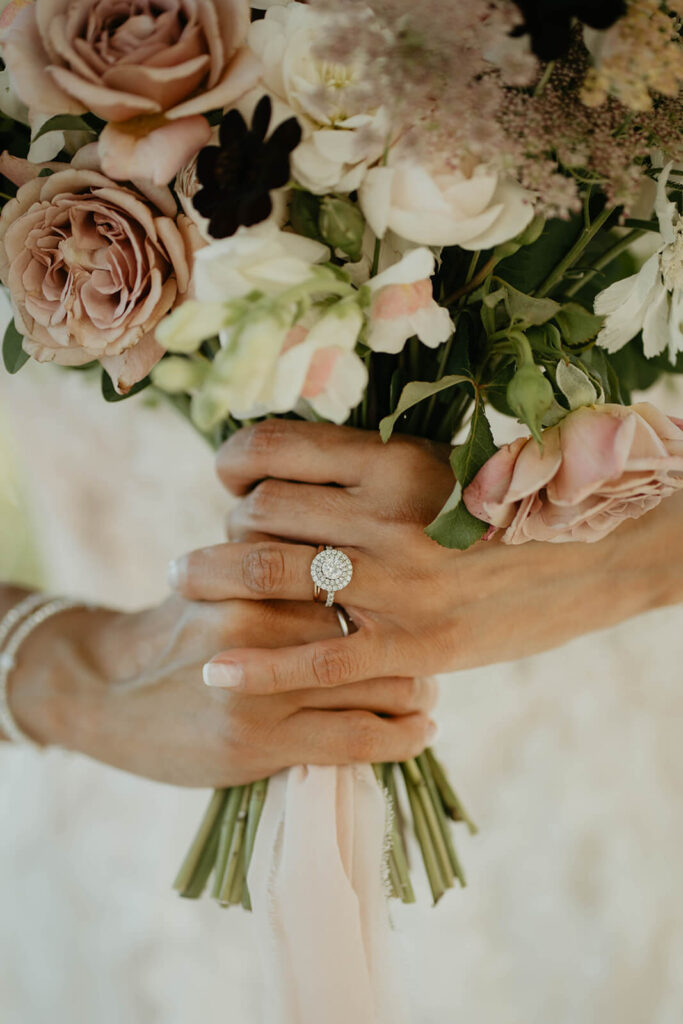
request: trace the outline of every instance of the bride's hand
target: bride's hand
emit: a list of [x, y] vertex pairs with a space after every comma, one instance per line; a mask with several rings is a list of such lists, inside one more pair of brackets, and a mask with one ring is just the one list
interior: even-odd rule
[[358, 682], [332, 691], [302, 690], [276, 696], [239, 695], [203, 685], [202, 666], [216, 650], [232, 646], [290, 645], [340, 635], [336, 613], [321, 606], [238, 601], [216, 604], [193, 604], [174, 596], [157, 608], [133, 614], [102, 610], [65, 612], [39, 627], [26, 642], [11, 682], [12, 709], [20, 725], [40, 742], [56, 743], [137, 775], [177, 785], [219, 787], [249, 782], [298, 763], [337, 764], [404, 759], [416, 755], [430, 742], [433, 726], [428, 714], [436, 701], [435, 682], [424, 679], [387, 679]]
[[425, 535], [424, 528], [439, 513], [453, 485], [447, 447], [400, 436], [383, 446], [376, 433], [331, 425], [271, 420], [240, 431], [224, 445], [218, 456], [218, 472], [226, 487], [241, 498], [230, 515], [229, 535], [233, 543], [193, 552], [176, 565], [178, 591], [193, 599], [262, 598], [311, 601], [310, 564], [319, 542], [341, 547], [353, 561], [353, 579], [338, 597], [360, 629], [356, 634], [270, 652], [250, 647], [217, 655], [210, 670], [221, 684], [252, 692], [286, 691], [298, 685], [330, 687], [368, 676], [434, 673], [515, 659], [561, 644], [573, 636], [610, 625], [647, 609], [682, 600], [683, 533], [680, 529], [683, 491], [637, 521], [628, 522], [598, 543], [502, 545], [496, 538], [464, 552], [444, 549]]

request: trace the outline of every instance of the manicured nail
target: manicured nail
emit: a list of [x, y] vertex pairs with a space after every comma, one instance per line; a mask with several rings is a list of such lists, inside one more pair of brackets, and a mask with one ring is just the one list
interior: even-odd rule
[[244, 672], [242, 666], [236, 663], [216, 662], [208, 662], [203, 667], [203, 677], [204, 683], [208, 686], [227, 688], [235, 688], [240, 686], [244, 678]]
[[173, 589], [177, 589], [180, 583], [183, 571], [184, 559], [180, 558], [169, 562], [167, 570], [167, 579], [169, 586]]

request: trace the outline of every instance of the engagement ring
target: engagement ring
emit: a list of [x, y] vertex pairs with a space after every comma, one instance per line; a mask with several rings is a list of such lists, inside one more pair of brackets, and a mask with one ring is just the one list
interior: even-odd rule
[[314, 600], [318, 601], [322, 590], [327, 591], [326, 606], [330, 607], [334, 604], [335, 593], [345, 588], [352, 579], [353, 567], [351, 560], [341, 551], [329, 545], [321, 546], [318, 552], [312, 561], [310, 570], [314, 585]]

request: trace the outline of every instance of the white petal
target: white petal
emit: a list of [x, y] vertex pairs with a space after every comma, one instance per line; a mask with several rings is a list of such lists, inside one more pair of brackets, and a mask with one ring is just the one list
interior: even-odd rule
[[646, 309], [643, 319], [643, 352], [646, 357], [650, 358], [661, 353], [669, 346], [669, 292], [661, 285], [658, 289], [653, 289], [652, 299]]
[[448, 340], [453, 332], [454, 326], [447, 309], [434, 303], [418, 311], [410, 318], [414, 332], [423, 343], [429, 347], [434, 348]]
[[389, 219], [391, 208], [392, 189], [395, 173], [394, 169], [387, 167], [372, 168], [367, 174], [359, 190], [359, 199], [362, 211], [371, 229], [378, 238], [383, 238], [389, 225]]
[[370, 320], [366, 339], [368, 347], [373, 351], [394, 354], [401, 352], [407, 340], [415, 333], [407, 316], [391, 319]]
[[435, 258], [432, 252], [424, 246], [409, 251], [399, 261], [368, 281], [368, 285], [373, 292], [388, 285], [399, 284], [409, 284], [429, 278], [433, 275], [435, 267]]
[[658, 179], [655, 209], [658, 218], [661, 233], [666, 243], [671, 244], [675, 241], [674, 218], [677, 214], [677, 206], [667, 198], [666, 186], [673, 163], [671, 160], [663, 169]]
[[493, 202], [502, 206], [500, 214], [490, 227], [475, 237], [470, 238], [462, 247], [468, 250], [473, 251], [492, 248], [515, 237], [525, 229], [535, 215], [531, 193], [512, 180], [508, 179], [500, 183], [493, 197]]
[[347, 419], [352, 409], [356, 407], [362, 399], [368, 382], [368, 371], [363, 361], [354, 353], [346, 352], [339, 358], [327, 390], [310, 401], [311, 406], [319, 416], [334, 423], [341, 424]]

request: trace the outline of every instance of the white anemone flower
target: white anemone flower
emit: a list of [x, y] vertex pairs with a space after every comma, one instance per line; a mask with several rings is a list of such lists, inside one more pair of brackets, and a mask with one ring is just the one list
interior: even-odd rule
[[658, 355], [667, 349], [672, 364], [683, 349], [683, 218], [679, 215], [676, 205], [667, 198], [666, 185], [672, 166], [671, 162], [664, 167], [659, 179], [655, 209], [659, 220], [661, 244], [657, 251], [646, 261], [638, 273], [611, 285], [596, 297], [594, 307], [596, 314], [607, 317], [596, 343], [610, 352], [617, 352], [642, 330], [644, 355], [649, 358]]

